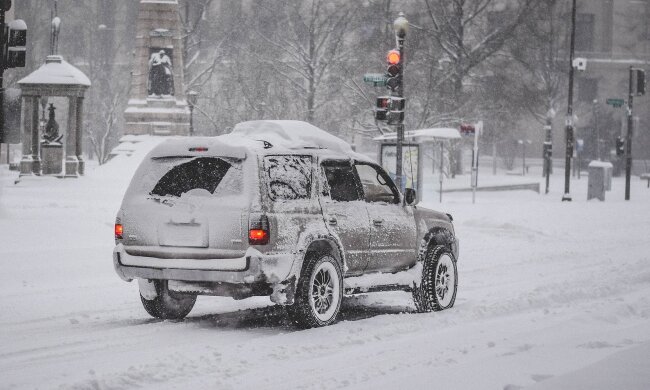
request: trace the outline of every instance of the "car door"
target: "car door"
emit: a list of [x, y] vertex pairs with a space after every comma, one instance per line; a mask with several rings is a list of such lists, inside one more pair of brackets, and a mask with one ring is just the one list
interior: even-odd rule
[[370, 220], [370, 247], [368, 264], [365, 271], [374, 271], [391, 272], [407, 268], [413, 265], [417, 259], [416, 243], [417, 237], [413, 207], [404, 205], [400, 201], [400, 197], [396, 187], [386, 172], [377, 165], [361, 162], [355, 163], [355, 169], [360, 181]]
[[347, 269], [345, 271], [346, 275], [360, 274], [366, 266], [370, 239], [370, 225], [366, 203], [362, 200], [360, 185], [351, 161], [339, 160], [326, 160], [321, 163], [322, 188], [320, 196], [324, 219], [331, 233], [339, 238], [345, 252]]

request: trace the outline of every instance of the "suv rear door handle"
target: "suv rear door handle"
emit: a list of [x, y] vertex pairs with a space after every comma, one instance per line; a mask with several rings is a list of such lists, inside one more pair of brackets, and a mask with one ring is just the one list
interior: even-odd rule
[[337, 225], [337, 219], [334, 217], [329, 217], [328, 222], [331, 225]]
[[382, 225], [384, 220], [382, 219], [373, 219], [373, 224], [376, 225]]

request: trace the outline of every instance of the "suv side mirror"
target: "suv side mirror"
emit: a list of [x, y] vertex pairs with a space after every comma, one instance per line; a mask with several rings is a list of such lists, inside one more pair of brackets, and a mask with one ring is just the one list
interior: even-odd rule
[[415, 205], [417, 201], [417, 194], [415, 189], [411, 188], [406, 188], [405, 191], [405, 203], [408, 205]]

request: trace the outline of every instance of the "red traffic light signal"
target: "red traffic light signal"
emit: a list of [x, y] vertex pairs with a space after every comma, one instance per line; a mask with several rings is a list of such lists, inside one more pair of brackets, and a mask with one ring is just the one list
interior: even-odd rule
[[387, 60], [389, 64], [394, 65], [399, 63], [400, 61], [400, 54], [398, 50], [392, 49], [394, 50], [390, 50], [387, 55]]

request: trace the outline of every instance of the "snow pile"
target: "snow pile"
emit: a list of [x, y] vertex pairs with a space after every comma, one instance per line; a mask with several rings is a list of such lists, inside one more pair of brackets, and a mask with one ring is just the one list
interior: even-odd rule
[[611, 162], [601, 161], [594, 160], [590, 162], [588, 166], [590, 167], [607, 168], [613, 168], [613, 166]]
[[46, 60], [46, 63], [29, 75], [18, 82], [19, 85], [34, 84], [74, 85], [90, 86], [91, 82], [84, 73], [64, 60], [62, 56], [56, 55], [49, 55]]

